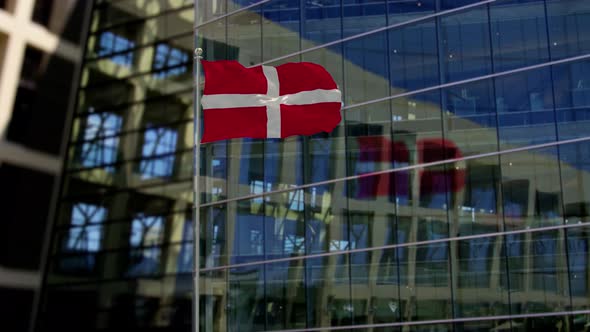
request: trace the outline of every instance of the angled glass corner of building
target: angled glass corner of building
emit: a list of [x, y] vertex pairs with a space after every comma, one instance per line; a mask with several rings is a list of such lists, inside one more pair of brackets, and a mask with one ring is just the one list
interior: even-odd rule
[[332, 75], [343, 92], [343, 120], [333, 132], [278, 140], [237, 139], [201, 145], [200, 327], [202, 331], [509, 331], [586, 331], [590, 323], [589, 225], [590, 194], [590, 1], [580, 0], [342, 0], [198, 1], [195, 19], [192, 2], [165, 0], [95, 1], [68, 152], [37, 322], [39, 331], [118, 331], [190, 331], [192, 319], [192, 147], [193, 25], [196, 20], [197, 43], [207, 60], [236, 60], [247, 66], [304, 61], [322, 64]]

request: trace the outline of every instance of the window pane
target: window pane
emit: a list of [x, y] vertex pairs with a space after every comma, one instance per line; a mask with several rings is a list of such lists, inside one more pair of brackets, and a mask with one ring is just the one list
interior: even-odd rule
[[[451, 250], [456, 252], [456, 259], [453, 268], [453, 274], [457, 281], [454, 293], [454, 300], [456, 304], [455, 317], [482, 317], [509, 314], [509, 289], [499, 288], [498, 284], [501, 277], [505, 278], [506, 269], [502, 269], [505, 257], [500, 255], [503, 244], [503, 237], [484, 237], [467, 240], [451, 242]], [[481, 230], [473, 230], [475, 233], [488, 231], [483, 227]]]
[[299, 34], [300, 28], [300, 13], [299, 2], [295, 2], [287, 0], [275, 0], [262, 6], [263, 16], [262, 23], [263, 49], [263, 60], [269, 60], [277, 57], [286, 55], [300, 50], [300, 46]]
[[344, 72], [345, 85], [344, 90], [344, 101], [346, 105], [353, 105], [362, 102], [383, 97], [389, 95], [389, 90], [387, 56], [387, 46], [386, 33], [382, 32], [376, 34], [346, 42], [343, 44], [345, 57]]
[[436, 0], [387, 0], [388, 12], [388, 24], [394, 24], [403, 22], [423, 16], [433, 14], [436, 8]]
[[547, 232], [526, 233], [522, 235], [506, 237], [508, 264], [509, 282], [511, 290], [511, 313], [516, 314], [522, 314], [539, 312], [564, 311], [569, 304], [569, 281], [568, 283], [566, 260], [557, 259], [565, 254], [563, 231], [545, 231]]
[[340, 39], [342, 38], [342, 31], [341, 0], [328, 0], [323, 2], [305, 1], [303, 4], [303, 14], [305, 19], [302, 22], [302, 37], [303, 49], [311, 47], [315, 44], [321, 44]]
[[89, 272], [95, 269], [97, 261], [97, 256], [95, 253], [102, 249], [101, 243], [103, 238], [103, 228], [102, 223], [107, 216], [107, 210], [103, 207], [96, 205], [82, 203], [78, 203], [73, 205], [71, 213], [71, 222], [68, 237], [64, 239], [63, 248], [64, 252], [77, 254], [79, 255], [70, 255], [62, 259], [59, 264], [59, 268], [64, 271], [73, 272]]
[[[98, 113], [96, 114], [91, 114], [86, 118], [86, 122], [82, 139], [86, 142], [79, 146], [79, 154], [80, 164], [85, 167], [93, 167], [111, 164], [117, 161], [119, 137], [113, 136], [121, 130], [122, 120], [120, 115], [109, 113]], [[114, 170], [113, 166], [108, 166], [105, 168], [109, 173]]]
[[[497, 151], [496, 111], [493, 94], [494, 96], [493, 84], [491, 80], [485, 80], [472, 83], [450, 87], [443, 90], [443, 99], [446, 105], [444, 106], [445, 114], [445, 118], [443, 122], [446, 126], [445, 137], [447, 141], [445, 142], [448, 158], [466, 156]], [[454, 154], [451, 150], [455, 150]]]
[[500, 156], [503, 176], [502, 191], [505, 225], [507, 229], [521, 229], [563, 224], [559, 177], [559, 166], [555, 157], [557, 153], [556, 148], [535, 149], [522, 153], [513, 153]]
[[176, 131], [165, 128], [155, 128], [146, 130], [144, 134], [144, 140], [142, 150], [142, 157], [144, 158], [140, 163], [140, 172], [143, 179], [148, 179], [156, 177], [168, 177], [173, 174], [175, 157], [172, 153], [176, 151], [177, 135]]
[[118, 65], [129, 67], [133, 64], [134, 58], [134, 54], [132, 51], [124, 52], [135, 47], [135, 42], [122, 36], [121, 36], [109, 31], [105, 32], [101, 33], [98, 39], [98, 45], [97, 56], [104, 56], [116, 53], [118, 54], [110, 57], [112, 62]]
[[436, 38], [436, 25], [434, 19], [425, 23], [417, 24], [403, 27], [399, 29], [394, 29], [389, 31], [389, 54], [392, 94], [396, 94], [431, 86], [439, 85], [439, 63]]
[[539, 144], [554, 141], [556, 137], [555, 118], [553, 103], [553, 96], [550, 85], [546, 83], [550, 81], [550, 73], [548, 68], [537, 70], [528, 71], [512, 75], [499, 77], [495, 79], [496, 99], [496, 104], [498, 112], [500, 149], [508, 149], [528, 145]]
[[306, 289], [308, 312], [308, 326], [312, 327], [329, 326], [342, 326], [351, 324], [354, 311], [351, 301], [351, 290], [349, 280], [349, 265], [347, 255], [330, 256], [332, 257], [308, 259], [306, 263]]
[[264, 265], [257, 265], [243, 268], [236, 268], [229, 270], [228, 293], [228, 329], [233, 330], [244, 329], [254, 331], [265, 331], [265, 327], [266, 309], [264, 293], [265, 283]]
[[444, 76], [444, 82], [450, 82], [485, 75], [491, 73], [491, 60], [489, 36], [488, 15], [487, 7], [483, 7], [465, 12], [440, 18], [441, 47], [440, 56], [444, 61], [442, 65]]
[[156, 46], [153, 60], [152, 69], [156, 71], [153, 75], [157, 78], [163, 78], [169, 76], [179, 75], [187, 72], [188, 68], [187, 64], [189, 61], [189, 53], [165, 44], [160, 44]]
[[590, 132], [589, 122], [590, 118], [590, 81], [588, 78], [590, 74], [590, 61], [580, 61], [561, 65], [557, 65], [552, 67], [556, 108], [556, 114], [558, 125], [559, 139], [562, 140], [588, 136]]
[[[449, 269], [448, 248], [447, 243], [439, 243], [417, 246], [411, 246], [407, 247], [408, 253], [406, 257], [400, 257], [400, 267], [408, 271], [407, 276], [408, 283], [404, 285], [400, 288], [402, 320], [406, 322], [411, 321], [442, 319], [447, 319], [452, 317], [451, 289]], [[437, 232], [429, 232], [428, 237], [436, 236]], [[418, 230], [419, 234], [425, 230]], [[427, 240], [421, 236], [420, 240]]]
[[549, 31], [549, 40], [551, 55], [553, 60], [584, 54], [590, 53], [590, 41], [586, 37], [586, 33], [590, 28], [590, 10], [588, 1], [562, 0], [564, 1], [547, 1], [547, 16]]
[[548, 52], [547, 27], [545, 16], [545, 10], [543, 1], [535, 0], [533, 1], [507, 1], [497, 2], [490, 5], [490, 14], [492, 42], [494, 60], [494, 71], [498, 72], [528, 66], [547, 61], [549, 57]]
[[237, 59], [242, 65], [249, 66], [259, 64], [262, 59], [262, 43], [261, 36], [262, 36], [261, 23], [262, 19], [260, 14], [261, 8], [260, 6], [227, 17], [227, 28], [228, 44], [236, 47], [239, 51]]
[[159, 262], [161, 258], [161, 246], [163, 239], [164, 228], [163, 225], [163, 218], [159, 216], [148, 216], [143, 214], [139, 214], [131, 221], [131, 233], [129, 241], [130, 246], [137, 249], [130, 251], [131, 259], [131, 265], [126, 274], [130, 276], [156, 274], [159, 270]]
[[362, 0], [358, 1], [354, 0], [342, 0], [342, 7], [343, 27], [344, 37], [355, 35], [363, 32], [373, 30], [385, 26], [386, 22], [386, 8], [385, 0]]

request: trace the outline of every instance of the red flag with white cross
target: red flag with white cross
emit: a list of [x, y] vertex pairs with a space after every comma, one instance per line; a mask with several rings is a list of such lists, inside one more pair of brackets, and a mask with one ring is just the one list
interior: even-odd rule
[[234, 138], [283, 138], [295, 135], [310, 135], [321, 132], [330, 132], [341, 122], [341, 93], [330, 74], [320, 65], [305, 62], [284, 64], [276, 67], [268, 66], [259, 66], [247, 68], [235, 61], [202, 61], [205, 77], [205, 84], [201, 103], [203, 107], [204, 129], [202, 143]]

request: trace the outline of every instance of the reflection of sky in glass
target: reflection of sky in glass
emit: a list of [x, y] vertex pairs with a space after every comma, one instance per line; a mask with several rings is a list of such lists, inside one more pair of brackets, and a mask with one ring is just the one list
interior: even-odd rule
[[172, 175], [175, 157], [174, 155], [168, 155], [160, 157], [155, 157], [155, 156], [174, 153], [176, 148], [177, 135], [177, 131], [167, 128], [148, 128], [144, 134], [144, 142], [142, 152], [142, 157], [151, 159], [145, 159], [140, 162], [140, 169], [143, 180], [156, 177], [167, 177]]
[[[111, 164], [115, 162], [117, 158], [117, 152], [119, 137], [109, 137], [117, 134], [120, 130], [122, 122], [122, 117], [111, 113], [96, 113], [88, 115], [84, 135], [85, 142], [82, 146], [81, 161], [84, 166], [89, 167], [93, 167], [106, 164]], [[104, 168], [108, 171], [113, 171], [113, 166]]]
[[100, 225], [106, 217], [106, 209], [102, 207], [90, 204], [78, 203], [73, 206], [71, 222], [72, 227], [69, 231], [67, 242], [67, 249], [92, 252], [97, 252], [100, 248], [100, 244], [102, 229], [102, 225]]
[[131, 233], [130, 242], [131, 246], [144, 246], [155, 245], [160, 244], [163, 233], [163, 218], [159, 216], [146, 216], [140, 213], [132, 222], [132, 229]]
[[[123, 37], [112, 32], [107, 31], [100, 34], [98, 56], [105, 56], [113, 53], [120, 52], [133, 48], [136, 44], [130, 40]], [[128, 53], [118, 54], [110, 57], [111, 61], [117, 64], [125, 66], [131, 66], [133, 62], [133, 52], [126, 52]]]
[[[292, 210], [297, 211], [303, 211], [304, 207], [304, 194], [303, 190], [295, 190], [297, 191], [292, 191], [288, 193], [289, 208]], [[292, 186], [290, 187], [294, 187], [296, 186]]]
[[[266, 183], [266, 187], [264, 182], [259, 180], [253, 180], [250, 185], [250, 189], [252, 194], [260, 194], [264, 193], [266, 188], [266, 191], [271, 191], [272, 189], [272, 183]], [[255, 203], [262, 203], [263, 201], [264, 200], [269, 201], [271, 197], [268, 196], [264, 197], [257, 197], [251, 200]]]
[[284, 244], [284, 248], [283, 248], [285, 253], [303, 253], [304, 247], [303, 248], [304, 241], [304, 237], [300, 236], [292, 235], [286, 235], [285, 238]]
[[179, 75], [187, 72], [187, 63], [189, 58], [187, 53], [175, 48], [173, 48], [165, 44], [159, 44], [156, 48], [154, 56], [153, 69], [158, 70], [168, 68], [154, 73], [154, 77], [159, 78], [165, 78], [169, 76]]

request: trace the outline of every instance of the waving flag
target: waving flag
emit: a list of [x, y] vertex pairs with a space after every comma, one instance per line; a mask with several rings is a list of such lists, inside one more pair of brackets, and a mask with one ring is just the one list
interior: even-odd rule
[[261, 66], [246, 68], [235, 61], [202, 61], [205, 77], [205, 85], [201, 103], [203, 107], [204, 124], [203, 143], [225, 139], [246, 137], [255, 138], [282, 138], [295, 135], [309, 135], [321, 132], [330, 132], [340, 123], [341, 93], [330, 74], [322, 67], [316, 64], [303, 62], [299, 63], [289, 63], [275, 67]]

